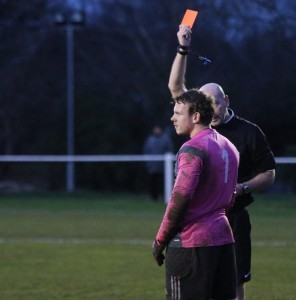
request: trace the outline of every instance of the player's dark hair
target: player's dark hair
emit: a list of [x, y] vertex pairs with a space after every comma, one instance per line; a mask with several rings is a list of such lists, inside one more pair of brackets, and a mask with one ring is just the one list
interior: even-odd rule
[[211, 96], [204, 93], [203, 92], [196, 89], [191, 89], [183, 93], [174, 99], [177, 103], [189, 104], [189, 114], [191, 115], [195, 113], [195, 112], [199, 112], [200, 114], [200, 120], [203, 125], [208, 125], [211, 123], [214, 113], [214, 98]]

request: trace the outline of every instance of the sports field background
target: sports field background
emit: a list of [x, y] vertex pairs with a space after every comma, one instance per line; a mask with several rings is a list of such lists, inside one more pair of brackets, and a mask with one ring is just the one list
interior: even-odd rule
[[[156, 265], [152, 259], [151, 246], [165, 208], [164, 203], [152, 203], [147, 195], [74, 193], [76, 194], [42, 194], [0, 195], [0, 300], [21, 300], [65, 299], [82, 300], [94, 299], [107, 300], [116, 299], [139, 300], [164, 299], [164, 268]], [[249, 207], [252, 222], [253, 244], [252, 281], [247, 284], [247, 300], [289, 300], [296, 299], [296, 195], [257, 195], [255, 203]]]

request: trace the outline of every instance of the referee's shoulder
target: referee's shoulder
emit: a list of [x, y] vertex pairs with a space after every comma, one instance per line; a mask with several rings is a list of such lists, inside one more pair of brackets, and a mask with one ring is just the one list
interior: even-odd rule
[[235, 116], [235, 120], [237, 124], [238, 125], [246, 130], [250, 130], [251, 131], [255, 130], [255, 131], [259, 129], [261, 130], [259, 126], [255, 123], [248, 120], [239, 116]]

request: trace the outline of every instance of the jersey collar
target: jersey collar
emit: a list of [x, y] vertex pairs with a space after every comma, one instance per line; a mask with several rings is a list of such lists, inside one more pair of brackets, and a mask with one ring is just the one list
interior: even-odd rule
[[232, 120], [234, 116], [234, 111], [232, 109], [228, 108], [226, 109], [228, 109], [229, 117], [224, 123], [225, 124], [226, 124]]

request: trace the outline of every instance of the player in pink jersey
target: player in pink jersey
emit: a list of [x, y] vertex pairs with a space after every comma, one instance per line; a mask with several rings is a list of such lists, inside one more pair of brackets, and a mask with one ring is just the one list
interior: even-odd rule
[[[232, 143], [209, 126], [214, 112], [214, 99], [195, 88], [182, 94], [175, 99], [174, 113], [171, 119], [178, 135], [189, 135], [190, 140], [184, 143], [178, 152], [176, 166], [176, 178], [170, 201], [168, 205], [152, 248], [154, 257], [158, 264], [162, 265], [165, 258], [166, 264], [166, 281], [167, 299], [234, 299], [236, 295], [236, 272], [233, 234], [226, 215], [226, 210], [230, 208], [234, 201], [239, 159], [238, 151]], [[167, 248], [165, 257], [162, 252]]]

